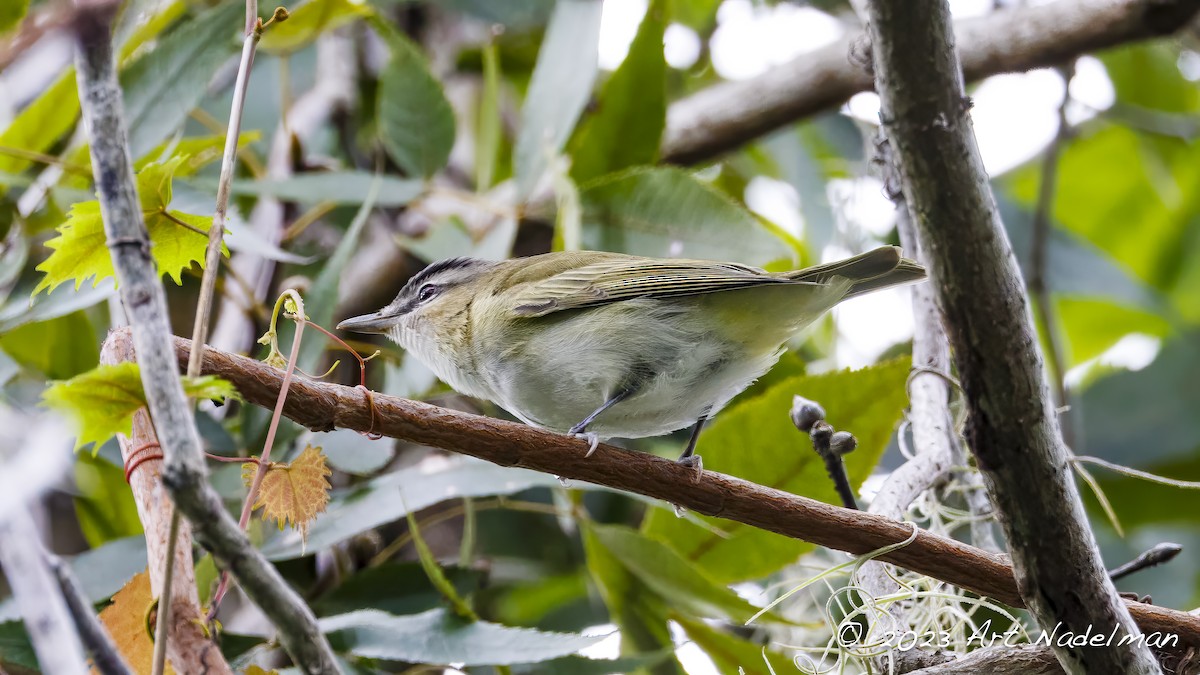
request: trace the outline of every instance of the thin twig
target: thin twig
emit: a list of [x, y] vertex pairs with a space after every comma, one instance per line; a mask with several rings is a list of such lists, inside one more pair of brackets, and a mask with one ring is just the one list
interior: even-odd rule
[[93, 663], [101, 675], [130, 675], [131, 671], [94, 611], [90, 602], [84, 593], [73, 573], [63, 560], [57, 556], [46, 552], [44, 556], [48, 567], [58, 583], [59, 587], [75, 625], [85, 647], [92, 657]]
[[1057, 109], [1057, 132], [1043, 154], [1037, 203], [1032, 220], [1029, 280], [1028, 287], [1033, 299], [1037, 320], [1047, 344], [1046, 356], [1056, 408], [1063, 412], [1065, 417], [1062, 429], [1064, 440], [1069, 447], [1075, 447], [1071, 421], [1075, 417], [1067, 412], [1070, 408], [1069, 392], [1065, 380], [1065, 355], [1062, 336], [1053, 309], [1052, 300], [1046, 280], [1049, 241], [1057, 181], [1058, 163], [1063, 147], [1072, 134], [1066, 110], [1071, 103], [1070, 82], [1074, 73], [1074, 64], [1058, 67], [1064, 86], [1063, 97]]
[[[222, 159], [217, 198], [213, 221], [209, 231], [205, 259], [205, 269], [197, 302], [192, 340], [197, 347], [187, 369], [188, 377], [197, 376], [206, 340], [212, 305], [212, 301], [218, 273], [234, 164], [236, 160], [242, 115], [256, 47], [261, 35], [258, 25], [257, 0], [246, 0], [247, 19], [245, 36], [235, 84]], [[162, 675], [165, 669], [171, 601], [161, 602], [156, 625], [152, 675]], [[174, 561], [181, 516], [176, 508], [172, 510], [163, 576], [163, 595], [169, 598], [174, 574]], [[170, 219], [180, 224], [186, 225], [163, 209], [163, 213]]]
[[[304, 318], [303, 304], [295, 292], [288, 290], [280, 299], [280, 303], [290, 295], [297, 303], [296, 323], [293, 340], [281, 386], [275, 405], [261, 455], [256, 459], [257, 466], [254, 478], [244, 500], [238, 524], [242, 531], [246, 530], [264, 479], [270, 467], [270, 458], [279, 423], [282, 417], [282, 411], [295, 371], [304, 328], [308, 322]], [[209, 617], [215, 617], [228, 587], [228, 573], [224, 571], [213, 599]], [[280, 310], [277, 303], [276, 314]], [[272, 331], [276, 328], [273, 322]]]

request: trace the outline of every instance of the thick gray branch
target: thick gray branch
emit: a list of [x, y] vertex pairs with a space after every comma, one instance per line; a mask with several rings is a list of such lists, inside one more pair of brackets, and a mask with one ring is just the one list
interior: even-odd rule
[[280, 642], [302, 671], [308, 673], [338, 673], [334, 656], [310, 609], [251, 544], [226, 511], [218, 495], [209, 487], [202, 449], [189, 404], [182, 390], [167, 317], [165, 296], [150, 255], [148, 238], [136, 192], [111, 44], [111, 24], [116, 2], [81, 2], [76, 20], [76, 60], [82, 115], [90, 141], [90, 149], [106, 236], [112, 254], [122, 300], [130, 323], [150, 412], [159, 434], [165, 462], [163, 480], [180, 511], [191, 521], [198, 541], [213, 553], [215, 561], [235, 576], [248, 596], [255, 602], [278, 629]]
[[[852, 57], [851, 52], [865, 54], [871, 51], [865, 35], [854, 34], [749, 80], [719, 84], [672, 104], [661, 151], [662, 161], [680, 164], [698, 164], [797, 120], [839, 106], [854, 94], [872, 89], [872, 79]], [[1085, 53], [1141, 39], [1172, 33], [1183, 26], [1200, 8], [1198, 0], [1061, 0], [1052, 3], [1001, 10], [982, 17], [963, 20], [955, 24], [962, 66], [969, 82], [994, 74], [1055, 65]]]
[[[1107, 575], [1081, 503], [1049, 397], [1027, 301], [1012, 250], [1004, 232], [974, 138], [946, 0], [913, 3], [907, 0], [871, 0], [868, 4], [874, 63], [883, 118], [903, 179], [903, 190], [919, 229], [968, 406], [967, 438], [1001, 514], [1021, 594], [1041, 626], [1048, 630], [1061, 623], [1062, 631], [1138, 635], [1138, 630]], [[1159, 673], [1158, 665], [1147, 646], [1132, 643], [1102, 647], [1054, 647], [1065, 670], [1074, 673]]]
[[7, 519], [0, 522], [0, 563], [24, 618], [24, 623], [43, 672], [66, 675], [84, 675], [88, 674], [80, 638], [58, 585], [46, 562], [39, 534], [27, 510], [20, 508], [8, 514]]

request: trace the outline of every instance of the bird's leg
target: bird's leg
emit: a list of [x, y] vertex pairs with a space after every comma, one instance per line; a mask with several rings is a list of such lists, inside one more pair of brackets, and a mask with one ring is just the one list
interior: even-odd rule
[[702, 475], [703, 469], [703, 465], [701, 457], [693, 453], [701, 431], [707, 419], [707, 416], [701, 416], [693, 426], [690, 438], [683, 452], [677, 460], [677, 463], [689, 467], [694, 468], [696, 472], [696, 480], [698, 481]]
[[597, 409], [569, 430], [568, 434], [589, 441], [589, 449], [585, 456], [590, 457], [595, 451], [599, 442], [599, 436], [593, 432], [586, 432], [586, 428], [603, 412], [632, 395], [637, 390], [631, 387], [626, 387], [606, 401]]

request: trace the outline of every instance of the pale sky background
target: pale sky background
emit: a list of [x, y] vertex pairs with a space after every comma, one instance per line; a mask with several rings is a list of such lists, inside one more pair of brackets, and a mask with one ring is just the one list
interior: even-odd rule
[[[746, 0], [725, 0], [718, 11], [718, 27], [711, 40], [713, 68], [725, 79], [746, 79], [835, 41], [846, 29], [838, 19], [813, 8], [782, 4], [772, 7]], [[1057, 133], [1057, 110], [1063, 95], [1063, 79], [1052, 70], [1044, 69], [1027, 73], [993, 76], [974, 89], [971, 115], [984, 163], [991, 175], [1000, 175], [1036, 157]], [[886, 348], [911, 337], [913, 328], [909, 289], [876, 292], [847, 302], [833, 312], [841, 337], [836, 357], [836, 367], [858, 367], [873, 363]], [[886, 235], [893, 226], [893, 208], [875, 177], [831, 181], [826, 198], [839, 213], [837, 220], [876, 238]], [[646, 8], [647, 0], [605, 0], [598, 57], [602, 68], [611, 71], [621, 64]], [[798, 192], [785, 182], [758, 176], [748, 184], [744, 197], [749, 207], [787, 230], [802, 236], [804, 227]], [[1077, 103], [1067, 109], [1071, 123], [1078, 123], [1113, 105], [1114, 90], [1102, 64], [1091, 56], [1079, 59], [1070, 94]], [[1159, 349], [1159, 341], [1151, 336], [1129, 335], [1093, 363], [1081, 365], [1068, 374], [1068, 381], [1078, 381], [1088, 368], [1099, 362], [1138, 370], [1151, 362]], [[699, 57], [699, 38], [691, 29], [674, 23], [665, 33], [665, 56], [672, 68], [687, 68]], [[680, 660], [691, 675], [719, 675], [713, 663], [695, 645], [685, 644], [677, 650]], [[879, 102], [874, 92], [856, 95], [842, 111], [865, 122], [878, 123]], [[614, 634], [583, 653], [594, 658], [617, 658], [620, 643], [613, 624], [589, 628], [588, 634]], [[992, 10], [993, 0], [950, 0], [956, 18], [984, 14]], [[850, 252], [833, 245], [821, 254], [823, 260], [837, 259]], [[1200, 79], [1200, 56], [1180, 66]], [[671, 625], [678, 644], [686, 639], [676, 625]]]

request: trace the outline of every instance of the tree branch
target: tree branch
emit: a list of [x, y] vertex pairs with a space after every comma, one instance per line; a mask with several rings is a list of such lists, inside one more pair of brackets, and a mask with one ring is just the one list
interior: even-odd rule
[[96, 669], [103, 675], [130, 675], [131, 671], [102, 624], [71, 570], [59, 557], [47, 552], [44, 555], [48, 569], [53, 574], [75, 626], [86, 649], [91, 655]]
[[[167, 655], [176, 672], [200, 672], [218, 675], [232, 672], [219, 650], [206, 635], [203, 626], [204, 617], [197, 593], [192, 551], [192, 529], [188, 521], [181, 521], [175, 537], [176, 545], [172, 554], [170, 531], [174, 510], [163, 484], [162, 475], [163, 459], [154, 458], [139, 462], [130, 474], [128, 482], [136, 504], [145, 535], [152, 593], [160, 599], [160, 606], [170, 606]], [[141, 458], [152, 454], [160, 444], [149, 415], [144, 409], [134, 414], [131, 436], [117, 435], [125, 466], [130, 467]], [[129, 341], [122, 343], [106, 342], [101, 352], [101, 364], [112, 364], [134, 360], [133, 343]], [[172, 579], [166, 579], [167, 559], [173, 557]]]
[[[904, 192], [918, 225], [968, 405], [967, 439], [988, 482], [1006, 533], [1022, 596], [1043, 629], [1137, 636], [1138, 629], [1104, 569], [1071, 472], [1068, 456], [1049, 397], [1030, 312], [1013, 252], [1003, 230], [971, 126], [946, 0], [914, 3], [903, 0], [871, 0], [868, 4], [874, 64], [883, 120], [903, 177]], [[1055, 652], [1067, 673], [1161, 673], [1146, 644], [1116, 642], [1100, 648], [1054, 644]]]
[[[640, 494], [672, 503], [701, 514], [719, 517], [853, 554], [861, 554], [908, 539], [912, 534], [911, 526], [878, 515], [837, 507], [710, 471], [697, 483], [694, 470], [646, 453], [630, 451], [602, 444], [591, 458], [585, 456], [587, 442], [520, 424], [454, 411], [422, 403], [298, 377], [291, 382], [283, 415], [312, 430], [325, 431], [341, 428], [374, 433], [477, 457], [500, 465], [525, 468]], [[879, 558], [1017, 607], [1024, 606], [1006, 558], [923, 530], [911, 544]], [[207, 348], [202, 372], [229, 379], [249, 403], [265, 407], [274, 406], [283, 378], [282, 371], [252, 359]], [[1200, 645], [1200, 618], [1180, 611], [1131, 601], [1129, 607], [1145, 630], [1175, 633], [1183, 645]], [[175, 337], [176, 360], [186, 363], [190, 353], [190, 341]], [[107, 341], [115, 345], [132, 342], [129, 328], [111, 332]]]
[[0, 563], [24, 618], [24, 622], [40, 666], [43, 672], [68, 675], [86, 675], [87, 669], [80, 639], [56, 580], [47, 565], [39, 534], [27, 510], [19, 508], [8, 514], [5, 520], [0, 520]]
[[[851, 51], [870, 52], [866, 36], [861, 33], [847, 37], [751, 79], [715, 85], [671, 105], [661, 151], [662, 161], [679, 164], [701, 163], [799, 119], [839, 106], [854, 94], [872, 89], [873, 80], [850, 56]], [[1021, 71], [1058, 64], [1091, 51], [1171, 33], [1182, 27], [1200, 8], [1198, 0], [1060, 0], [1054, 3], [999, 10], [982, 17], [963, 20], [955, 24], [963, 70], [968, 82], [999, 73]]]
[[150, 255], [148, 238], [136, 192], [112, 50], [111, 25], [118, 3], [110, 0], [79, 0], [75, 28], [77, 74], [83, 118], [88, 135], [104, 227], [138, 359], [146, 395], [164, 455], [163, 481], [177, 506], [192, 523], [198, 540], [211, 552], [219, 565], [232, 572], [242, 587], [278, 629], [282, 646], [305, 673], [338, 673], [334, 656], [310, 609], [254, 547], [226, 511], [220, 498], [208, 484], [204, 457], [190, 405], [185, 397], [173, 353], [164, 292]]

